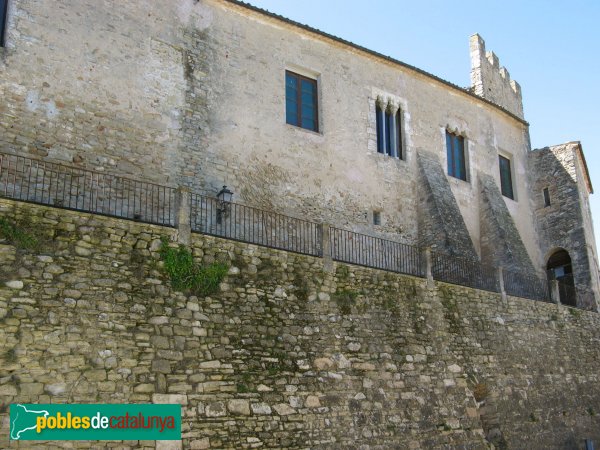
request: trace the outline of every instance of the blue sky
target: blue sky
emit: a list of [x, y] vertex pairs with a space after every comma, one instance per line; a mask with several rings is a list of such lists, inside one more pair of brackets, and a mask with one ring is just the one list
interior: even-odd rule
[[600, 2], [575, 0], [570, 2], [544, 1], [467, 1], [453, 2], [438, 0], [418, 2], [413, 1], [373, 0], [367, 2], [355, 0], [250, 0], [252, 4], [416, 66], [461, 86], [470, 86], [470, 67], [468, 41], [470, 34], [478, 33], [485, 39], [487, 50], [493, 50], [514, 79], [521, 84], [526, 119], [530, 123], [531, 147], [536, 148], [577, 140], [581, 141], [596, 194], [590, 197], [597, 242], [600, 238], [600, 119], [597, 112], [600, 105]]

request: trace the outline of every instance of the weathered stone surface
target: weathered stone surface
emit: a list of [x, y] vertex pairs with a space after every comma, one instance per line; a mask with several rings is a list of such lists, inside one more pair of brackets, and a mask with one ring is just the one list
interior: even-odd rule
[[[145, 402], [182, 404], [185, 430], [181, 447], [246, 448], [365, 447], [432, 448], [454, 447], [487, 448], [485, 436], [518, 448], [524, 435], [534, 436], [540, 447], [552, 448], [552, 441], [572, 434], [598, 439], [599, 421], [586, 410], [599, 402], [596, 376], [600, 351], [589, 343], [600, 339], [600, 319], [596, 314], [510, 297], [503, 302], [500, 295], [436, 282], [435, 289], [427, 289], [422, 279], [353, 266], [343, 266], [346, 271], [322, 272], [322, 260], [200, 235], [192, 236], [191, 247], [214, 257], [226, 248], [234, 261], [256, 255], [260, 276], [240, 271], [230, 289], [202, 299], [171, 290], [168, 281], [149, 257], [140, 267], [152, 277], [134, 277], [128, 263], [115, 267], [113, 261], [128, 261], [140, 234], [167, 234], [170, 230], [102, 217], [84, 231], [90, 236], [102, 235], [107, 228], [123, 230], [122, 240], [109, 256], [103, 247], [90, 246], [91, 256], [75, 258], [74, 246], [52, 253], [53, 262], [43, 262], [28, 252], [22, 254], [23, 262], [34, 261], [23, 290], [0, 289], [0, 309], [11, 309], [0, 326], [0, 394], [14, 402], [76, 401], [81, 402]], [[335, 300], [335, 292], [361, 292], [350, 311], [342, 310]], [[0, 216], [5, 204], [34, 217], [48, 208], [0, 200]], [[57, 222], [89, 223], [89, 215], [62, 210]], [[43, 275], [41, 264], [57, 264], [66, 271], [53, 280], [54, 288]], [[302, 279], [314, 300], [295, 295], [289, 274]], [[79, 307], [65, 308], [65, 294], [78, 298]], [[276, 289], [283, 286], [288, 297], [274, 302]], [[316, 292], [329, 292], [331, 301], [319, 301]], [[10, 262], [0, 261], [0, 270], [16, 270]], [[115, 290], [127, 292], [127, 297], [115, 302]], [[419, 429], [419, 435], [408, 434], [403, 426], [392, 423]], [[93, 279], [112, 279], [114, 283], [94, 284]], [[207, 331], [198, 336], [195, 327]]]
[[52, 383], [54, 384], [45, 385], [44, 390], [51, 395], [56, 396], [63, 394], [66, 390], [66, 384], [64, 383]]
[[[480, 197], [481, 259], [491, 266], [501, 266], [505, 269], [531, 276], [536, 275], [533, 265], [517, 228], [494, 178], [485, 174], [479, 174], [479, 183], [481, 192]], [[502, 241], [502, 246], [497, 244]]]
[[205, 409], [205, 413], [207, 417], [221, 417], [226, 415], [227, 413], [224, 402], [215, 402], [207, 405]]
[[15, 386], [11, 385], [0, 385], [0, 395], [5, 396], [16, 396], [17, 394], [17, 390]]
[[233, 414], [238, 415], [250, 415], [250, 408], [248, 400], [238, 399], [233, 399], [228, 401], [227, 406], [228, 410]]
[[437, 156], [428, 152], [420, 152], [418, 156], [419, 170], [419, 207], [418, 211], [419, 229], [419, 244], [423, 247], [429, 247], [440, 252], [467, 258], [476, 261], [478, 257], [464, 219], [445, 172]]
[[321, 406], [320, 403], [319, 397], [312, 395], [308, 395], [304, 403], [307, 408], [316, 408]]
[[190, 449], [195, 450], [202, 450], [209, 449], [210, 447], [210, 439], [208, 438], [204, 438], [200, 439], [194, 440], [190, 442]]
[[156, 404], [173, 404], [188, 405], [188, 399], [187, 395], [173, 394], [152, 394], [152, 402]]
[[268, 404], [264, 403], [252, 403], [251, 405], [252, 413], [256, 415], [270, 415], [272, 412], [271, 408]]
[[273, 406], [273, 408], [276, 412], [278, 414], [282, 416], [288, 415], [296, 413], [295, 409], [290, 406], [290, 405], [282, 403]]

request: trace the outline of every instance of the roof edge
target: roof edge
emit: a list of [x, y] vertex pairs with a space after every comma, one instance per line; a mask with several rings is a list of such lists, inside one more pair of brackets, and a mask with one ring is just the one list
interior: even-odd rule
[[592, 194], [594, 193], [593, 187], [590, 176], [584, 152], [580, 141], [576, 141], [572, 143], [576, 143], [577, 147], [577, 151], [580, 157], [583, 164], [584, 174], [586, 178], [586, 183], [589, 193]]
[[493, 107], [513, 119], [528, 127], [529, 123], [501, 106], [487, 99], [475, 94], [468, 89], [459, 86], [430, 73], [424, 70], [362, 46], [312, 27], [290, 19], [240, 0], [221, 0], [223, 2], [238, 6], [277, 20], [309, 32], [323, 38], [328, 39], [361, 52], [412, 71], [425, 76]]

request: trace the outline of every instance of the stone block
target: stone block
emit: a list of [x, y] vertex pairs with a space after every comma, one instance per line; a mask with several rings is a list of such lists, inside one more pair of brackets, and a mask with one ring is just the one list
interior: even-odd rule
[[242, 415], [246, 416], [250, 415], [250, 404], [248, 400], [240, 399], [232, 399], [227, 402], [227, 408], [231, 414], [236, 415]]
[[152, 403], [157, 404], [179, 404], [184, 406], [188, 404], [188, 396], [184, 394], [161, 394], [157, 393], [152, 395]]
[[260, 402], [262, 403], [252, 403], [251, 406], [252, 413], [256, 415], [271, 415], [272, 413], [271, 407], [268, 404]]
[[214, 402], [206, 405], [205, 412], [206, 416], [209, 417], [222, 417], [226, 415], [227, 411], [224, 403], [222, 402]]

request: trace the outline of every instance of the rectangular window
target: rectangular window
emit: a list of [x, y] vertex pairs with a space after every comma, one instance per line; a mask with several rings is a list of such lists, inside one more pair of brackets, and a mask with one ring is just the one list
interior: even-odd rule
[[501, 187], [502, 195], [511, 199], [514, 199], [513, 186], [512, 180], [511, 165], [510, 159], [503, 156], [499, 155], [499, 164]]
[[551, 204], [549, 192], [549, 190], [548, 188], [544, 188], [543, 191], [544, 203], [544, 207], [549, 207]]
[[7, 22], [8, 10], [8, 0], [0, 0], [0, 47], [5, 47], [5, 38]]
[[317, 81], [286, 70], [286, 123], [310, 130], [314, 131], [318, 131], [317, 94]]
[[381, 212], [379, 211], [373, 211], [373, 224], [378, 226], [381, 225]]
[[464, 137], [452, 133], [446, 130], [447, 159], [448, 165], [448, 174], [456, 178], [466, 181], [467, 179], [464, 146]]

